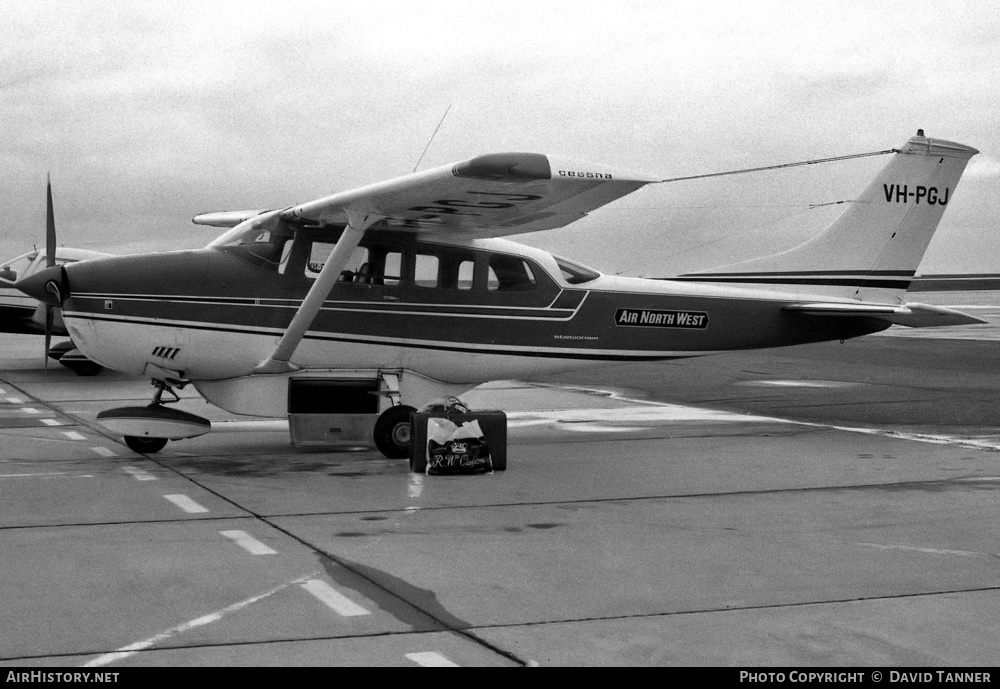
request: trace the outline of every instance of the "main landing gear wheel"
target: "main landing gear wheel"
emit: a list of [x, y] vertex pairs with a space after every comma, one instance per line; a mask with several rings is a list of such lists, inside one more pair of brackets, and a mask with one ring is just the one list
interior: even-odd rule
[[399, 405], [390, 408], [381, 414], [377, 420], [374, 429], [374, 439], [377, 449], [388, 458], [395, 459], [409, 458], [412, 432], [410, 421], [410, 414], [416, 411], [412, 406]]
[[168, 441], [166, 438], [148, 438], [132, 436], [124, 436], [124, 440], [127, 446], [134, 451], [140, 453], [154, 453], [158, 452], [164, 448]]

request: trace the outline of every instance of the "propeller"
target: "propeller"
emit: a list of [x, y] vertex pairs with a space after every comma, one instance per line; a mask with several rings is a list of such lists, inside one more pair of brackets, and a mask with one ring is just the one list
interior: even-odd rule
[[[51, 181], [50, 173], [47, 177], [46, 222], [46, 267], [50, 268], [56, 265], [56, 236], [53, 207]], [[54, 317], [53, 306], [45, 304], [45, 321], [44, 350], [43, 357], [45, 370], [48, 370], [48, 354], [51, 344]]]

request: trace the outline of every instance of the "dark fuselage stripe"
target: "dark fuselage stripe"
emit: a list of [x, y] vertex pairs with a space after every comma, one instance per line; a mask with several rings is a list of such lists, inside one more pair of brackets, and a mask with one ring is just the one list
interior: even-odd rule
[[[409, 340], [388, 338], [377, 342], [363, 336], [355, 338], [308, 333], [304, 339], [311, 340], [385, 346], [427, 350], [458, 352], [472, 354], [495, 354], [530, 358], [588, 360], [599, 361], [651, 361], [675, 359], [696, 356], [703, 352], [693, 352], [689, 354], [615, 354], [591, 353], [581, 350], [553, 351], [526, 351], [505, 347], [493, 347], [470, 344], [466, 346], [422, 343]], [[250, 335], [281, 335], [284, 330], [263, 328], [253, 329], [194, 323], [182, 323], [159, 321], [152, 319], [99, 316], [88, 312], [64, 312], [64, 318], [71, 319], [75, 318], [116, 323], [149, 325], [161, 327]]]
[[815, 285], [866, 287], [877, 287], [906, 290], [910, 283], [910, 279], [875, 279], [858, 277], [854, 278], [839, 278], [805, 277], [797, 278], [785, 277], [763, 276], [736, 277], [732, 276], [707, 276], [669, 278], [673, 280], [687, 282], [701, 282], [747, 284]]
[[[467, 305], [415, 303], [401, 301], [373, 302], [328, 300], [324, 303], [323, 310], [377, 313], [392, 313], [437, 316], [458, 316], [508, 318], [527, 318], [543, 320], [563, 320], [572, 318], [578, 311], [583, 301], [582, 297], [574, 308], [527, 307], [509, 307], [490, 305]], [[301, 300], [249, 299], [227, 299], [165, 295], [136, 295], [77, 293], [72, 296], [80, 301], [93, 300], [101, 302], [151, 302], [159, 304], [176, 304], [215, 306], [228, 305], [269, 308], [298, 309], [301, 305]]]

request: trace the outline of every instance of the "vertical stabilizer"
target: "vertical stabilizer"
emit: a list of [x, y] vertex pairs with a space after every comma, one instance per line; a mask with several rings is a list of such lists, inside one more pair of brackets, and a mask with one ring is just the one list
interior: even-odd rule
[[862, 194], [822, 233], [803, 244], [786, 252], [684, 276], [680, 279], [722, 283], [765, 289], [879, 302], [897, 302], [907, 289], [946, 208], [953, 199], [956, 187], [969, 159], [979, 151], [965, 145], [925, 137], [921, 129], [894, 156]]

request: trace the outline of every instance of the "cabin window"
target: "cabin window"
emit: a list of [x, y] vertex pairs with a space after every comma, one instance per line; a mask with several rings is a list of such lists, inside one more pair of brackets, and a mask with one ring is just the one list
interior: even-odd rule
[[536, 287], [536, 281], [533, 273], [526, 261], [512, 256], [494, 255], [489, 259], [487, 286], [489, 291], [530, 291]]
[[554, 256], [555, 259], [564, 279], [570, 284], [580, 284], [591, 281], [601, 276], [600, 273], [583, 265], [560, 256]]
[[[434, 254], [417, 253], [417, 260], [416, 273], [417, 284], [421, 286], [435, 286], [439, 288], [449, 289], [472, 290], [475, 271], [475, 262], [472, 253], [459, 252], [449, 248]], [[437, 275], [434, 283], [427, 281], [425, 275], [430, 273]], [[422, 276], [421, 265], [422, 258], [425, 263], [424, 273]]]
[[395, 286], [399, 285], [403, 271], [403, 257], [401, 252], [388, 252], [384, 255], [383, 268], [380, 279], [380, 284], [387, 286]]
[[466, 260], [459, 263], [456, 282], [454, 287], [461, 290], [472, 290], [474, 282], [474, 261], [470, 260]]
[[437, 287], [439, 283], [439, 277], [440, 259], [435, 255], [419, 253], [416, 255], [414, 281], [417, 286], [432, 288]]

